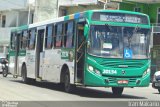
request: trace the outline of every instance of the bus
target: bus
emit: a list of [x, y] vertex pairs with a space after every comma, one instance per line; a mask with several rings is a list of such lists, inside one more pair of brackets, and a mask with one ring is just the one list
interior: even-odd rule
[[145, 87], [149, 86], [150, 78], [150, 40], [151, 30], [150, 21], [148, 16], [142, 13], [118, 10], [88, 10], [88, 11], [77, 13], [70, 15], [58, 18], [24, 26], [17, 28], [12, 30], [11, 34], [11, 38], [9, 54], [9, 70], [13, 75], [15, 77], [21, 76], [24, 83], [28, 83], [30, 78], [41, 82], [45, 81], [50, 82], [59, 83], [63, 85], [66, 92], [71, 92], [76, 86], [93, 87], [111, 87], [114, 95], [122, 95], [124, 87]]

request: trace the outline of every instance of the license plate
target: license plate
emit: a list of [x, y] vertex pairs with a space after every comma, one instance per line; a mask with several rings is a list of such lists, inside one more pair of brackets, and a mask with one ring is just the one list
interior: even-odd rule
[[160, 87], [160, 83], [155, 83], [155, 86]]
[[118, 84], [128, 84], [128, 80], [118, 80]]

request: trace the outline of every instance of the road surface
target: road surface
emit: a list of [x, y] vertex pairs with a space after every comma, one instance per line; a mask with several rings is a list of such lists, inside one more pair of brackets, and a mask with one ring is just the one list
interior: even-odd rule
[[2, 75], [0, 75], [0, 101], [45, 101], [133, 101], [138, 100], [136, 101], [143, 100], [148, 100], [155, 101], [160, 100], [160, 95], [157, 90], [152, 88], [151, 85], [151, 83], [149, 87], [141, 88], [125, 88], [121, 97], [117, 97], [112, 94], [111, 88], [91, 88], [93, 87], [86, 88], [78, 87], [72, 94], [66, 93], [63, 90], [59, 85], [51, 83], [41, 83], [37, 82], [29, 84], [25, 84], [21, 82], [21, 78], [20, 77], [16, 79], [14, 78], [10, 75], [6, 78], [2, 77]]

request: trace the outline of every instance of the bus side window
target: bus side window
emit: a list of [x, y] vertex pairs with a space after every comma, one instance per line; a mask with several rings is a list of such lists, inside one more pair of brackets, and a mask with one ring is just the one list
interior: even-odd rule
[[62, 26], [63, 28], [62, 24], [58, 24], [57, 26], [56, 24], [56, 40], [55, 47], [61, 47], [62, 45], [62, 37], [63, 31]]
[[66, 45], [65, 43], [67, 49], [68, 48], [74, 47], [73, 46], [73, 21], [72, 21], [68, 23], [67, 26], [67, 33], [66, 37], [67, 35], [66, 42], [65, 41]]
[[23, 49], [23, 45], [22, 47], [23, 43], [23, 32], [21, 32], [20, 37], [20, 49]]
[[50, 25], [47, 27], [46, 33], [45, 42], [45, 48], [47, 49], [51, 49], [52, 47], [52, 31], [53, 33], [52, 29], [53, 31], [53, 27], [54, 26]]
[[53, 26], [52, 29], [52, 45], [53, 49], [55, 46], [55, 42], [56, 38], [55, 33], [56, 30], [55, 25], [51, 25]]
[[22, 49], [25, 49], [27, 46], [27, 38], [28, 34], [27, 30], [22, 32], [24, 33], [21, 35], [23, 35], [22, 38]]
[[14, 35], [11, 31], [11, 36], [10, 47], [12, 51], [13, 49], [13, 35]]
[[66, 47], [67, 33], [67, 27], [68, 23], [65, 23], [64, 25], [64, 29], [63, 42], [63, 47]]
[[32, 29], [30, 33], [30, 38], [29, 45], [29, 49], [31, 49], [31, 50], [35, 48], [35, 42], [36, 34], [36, 30], [34, 29]]
[[15, 33], [11, 33], [11, 49], [14, 50], [14, 39]]
[[12, 49], [15, 50], [16, 37], [16, 33], [13, 34], [12, 43]]
[[29, 29], [27, 37], [27, 47], [29, 50], [29, 45], [30, 41], [31, 31]]

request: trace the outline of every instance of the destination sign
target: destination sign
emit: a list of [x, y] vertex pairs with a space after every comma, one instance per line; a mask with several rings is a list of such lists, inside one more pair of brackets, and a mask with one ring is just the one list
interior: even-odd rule
[[94, 14], [93, 12], [92, 20], [101, 21], [116, 22], [130, 23], [143, 24], [148, 24], [148, 18], [146, 16], [142, 15], [131, 14], [119, 13], [110, 13], [102, 12], [98, 13], [100, 12], [95, 12]]

